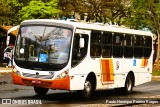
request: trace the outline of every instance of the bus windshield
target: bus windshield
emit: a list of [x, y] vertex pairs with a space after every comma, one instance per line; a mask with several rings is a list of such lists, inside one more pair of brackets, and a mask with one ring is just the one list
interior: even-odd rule
[[35, 66], [39, 68], [43, 67], [41, 65], [43, 62], [43, 66], [45, 64], [53, 65], [52, 64], [66, 64], [69, 58], [70, 47], [72, 32], [72, 30], [67, 28], [52, 26], [24, 26], [20, 28], [20, 31], [18, 36], [17, 43], [15, 49], [15, 55], [14, 53], [15, 58], [15, 62], [24, 62], [23, 64], [21, 63], [19, 63], [19, 65], [23, 65], [26, 62], [29, 65], [31, 65], [31, 63], [38, 66]]

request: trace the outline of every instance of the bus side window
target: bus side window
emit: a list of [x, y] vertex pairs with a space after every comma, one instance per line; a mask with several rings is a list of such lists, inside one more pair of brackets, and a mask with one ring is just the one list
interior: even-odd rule
[[124, 35], [121, 33], [114, 33], [113, 38], [113, 57], [121, 57], [119, 58], [123, 57], [123, 40], [124, 42], [123, 38], [124, 40]]
[[134, 38], [134, 57], [137, 58], [142, 58], [143, 56], [143, 44], [144, 46], [143, 36], [136, 35]]
[[144, 39], [144, 56], [145, 58], [149, 58], [151, 54], [152, 50], [152, 38], [150, 37], [145, 36]]
[[128, 34], [125, 34], [124, 43], [124, 57], [127, 58], [132, 58], [133, 56], [133, 36]]
[[102, 57], [111, 57], [112, 55], [112, 33], [110, 32], [103, 32], [102, 39]]
[[93, 57], [100, 57], [101, 53], [101, 31], [92, 31], [91, 34], [91, 39], [90, 52], [90, 56]]

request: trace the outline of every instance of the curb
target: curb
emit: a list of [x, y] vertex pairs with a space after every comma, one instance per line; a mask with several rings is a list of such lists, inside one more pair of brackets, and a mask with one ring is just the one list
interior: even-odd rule
[[160, 79], [160, 76], [152, 76], [152, 79]]
[[11, 73], [12, 72], [12, 68], [11, 70], [0, 70], [0, 74], [7, 73]]

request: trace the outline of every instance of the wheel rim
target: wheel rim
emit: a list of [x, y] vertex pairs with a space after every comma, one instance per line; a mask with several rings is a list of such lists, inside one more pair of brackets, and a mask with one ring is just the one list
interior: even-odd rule
[[91, 90], [91, 83], [88, 81], [86, 81], [84, 85], [84, 92], [86, 95], [90, 94]]
[[127, 90], [130, 92], [132, 89], [132, 80], [130, 79], [128, 79], [127, 86]]

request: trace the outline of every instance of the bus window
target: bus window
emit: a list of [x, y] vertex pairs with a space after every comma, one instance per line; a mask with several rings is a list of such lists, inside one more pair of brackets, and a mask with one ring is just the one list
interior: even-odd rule
[[102, 57], [111, 57], [112, 55], [112, 33], [110, 32], [103, 32], [102, 39]]
[[101, 31], [92, 31], [91, 34], [91, 45], [90, 49], [91, 47], [90, 52], [90, 56], [93, 57], [100, 57], [101, 53]]
[[144, 56], [145, 58], [149, 58], [150, 54], [151, 56], [152, 48], [152, 38], [150, 37], [146, 37], [145, 35], [144, 42]]
[[133, 56], [133, 36], [131, 35], [126, 34], [124, 40], [124, 57], [127, 58], [132, 58]]
[[124, 38], [123, 34], [118, 33], [114, 33], [113, 40], [113, 57], [122, 57], [123, 55], [123, 38]]
[[134, 57], [138, 58], [142, 58], [143, 54], [143, 43], [144, 45], [143, 40], [143, 36], [135, 36], [134, 39]]
[[[87, 54], [88, 46], [88, 38], [89, 38], [87, 34], [75, 34], [73, 43], [72, 56], [72, 67], [76, 65], [82, 60], [84, 59]], [[81, 49], [79, 45], [80, 39], [80, 38], [84, 38], [84, 47], [82, 48]]]

